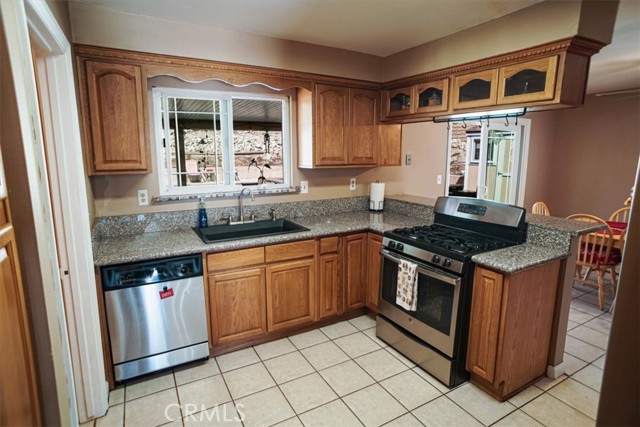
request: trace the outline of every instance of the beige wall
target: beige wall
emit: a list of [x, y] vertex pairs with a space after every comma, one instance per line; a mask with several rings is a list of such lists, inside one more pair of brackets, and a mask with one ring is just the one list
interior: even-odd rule
[[592, 0], [583, 2], [579, 1], [544, 1], [489, 22], [425, 44], [385, 57], [383, 63], [383, 81], [388, 81], [461, 64], [566, 38], [578, 35], [610, 44], [618, 5], [618, 0]]
[[48, 6], [65, 35], [70, 42], [72, 38], [71, 22], [69, 12], [69, 5], [68, 0], [45, 0], [47, 5]]
[[316, 73], [374, 81], [381, 81], [382, 65], [382, 58], [376, 56], [314, 45], [199, 25], [182, 23], [115, 11], [101, 7], [73, 2], [70, 6], [72, 20], [73, 42], [79, 43], [147, 52], [182, 56]]
[[[383, 64], [383, 80], [387, 81], [461, 64], [511, 51], [522, 49], [575, 35], [578, 30], [581, 3], [577, 1], [546, 1], [478, 26], [396, 54], [386, 57]], [[540, 30], [543, 22], [544, 30]]]
[[551, 160], [554, 155], [554, 149], [556, 129], [556, 112], [536, 112], [527, 115], [527, 118], [531, 119], [530, 136], [528, 158], [526, 168], [526, 174], [524, 202], [523, 206], [530, 211], [533, 204], [538, 201], [543, 201], [548, 204], [552, 215], [555, 215], [554, 206], [549, 205], [549, 194], [553, 189], [553, 184], [551, 176]]
[[640, 151], [640, 96], [636, 94], [629, 94], [598, 97], [588, 95], [585, 106], [575, 109], [556, 111], [555, 139], [550, 160], [551, 166], [549, 177], [551, 181], [547, 184], [549, 205], [554, 215], [565, 216], [575, 213], [588, 213], [607, 218], [615, 209], [619, 208], [627, 197], [633, 184]]
[[[436, 124], [429, 122], [403, 125], [402, 134], [402, 166], [388, 167], [381, 167], [368, 171], [362, 175], [363, 181], [372, 182], [379, 180], [386, 183], [385, 190], [385, 195], [398, 194], [403, 194], [434, 198], [444, 194], [444, 189], [446, 166], [447, 136], [447, 129], [446, 124]], [[409, 152], [412, 156], [412, 165], [404, 165], [405, 157]], [[437, 175], [442, 175], [442, 184], [437, 185]]]

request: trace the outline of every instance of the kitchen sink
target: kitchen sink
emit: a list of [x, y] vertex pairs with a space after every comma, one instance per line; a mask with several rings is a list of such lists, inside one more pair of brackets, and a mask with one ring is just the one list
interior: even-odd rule
[[250, 238], [292, 233], [305, 231], [309, 231], [309, 229], [286, 219], [280, 219], [275, 221], [268, 220], [249, 223], [230, 225], [227, 224], [210, 226], [205, 228], [201, 228], [193, 227], [196, 234], [206, 243], [214, 243], [224, 241]]

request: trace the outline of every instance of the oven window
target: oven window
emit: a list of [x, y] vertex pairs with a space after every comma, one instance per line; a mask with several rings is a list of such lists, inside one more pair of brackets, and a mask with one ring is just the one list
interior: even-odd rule
[[382, 298], [393, 305], [397, 308], [407, 313], [418, 320], [446, 335], [450, 335], [452, 318], [455, 287], [438, 279], [421, 274], [418, 275], [418, 299], [416, 311], [408, 311], [396, 305], [397, 273], [397, 264], [390, 260], [384, 258], [384, 263], [382, 285]]

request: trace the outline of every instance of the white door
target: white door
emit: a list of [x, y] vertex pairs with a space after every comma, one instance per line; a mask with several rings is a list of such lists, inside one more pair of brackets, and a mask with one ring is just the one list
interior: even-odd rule
[[497, 121], [492, 121], [489, 126], [482, 126], [481, 139], [477, 197], [498, 202], [517, 205], [523, 199], [524, 183], [522, 170], [524, 165], [522, 160], [526, 142], [525, 133], [528, 133], [528, 127], [523, 124], [511, 124], [507, 125], [503, 122]]

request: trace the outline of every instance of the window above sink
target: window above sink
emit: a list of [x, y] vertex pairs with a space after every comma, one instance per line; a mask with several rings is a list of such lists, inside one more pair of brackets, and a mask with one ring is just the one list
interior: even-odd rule
[[235, 192], [247, 186], [268, 190], [291, 188], [291, 150], [289, 110], [290, 97], [279, 93], [264, 93], [264, 89], [258, 92], [197, 90], [180, 88], [153, 87], [153, 112], [155, 132], [156, 162], [161, 196], [198, 195]]

